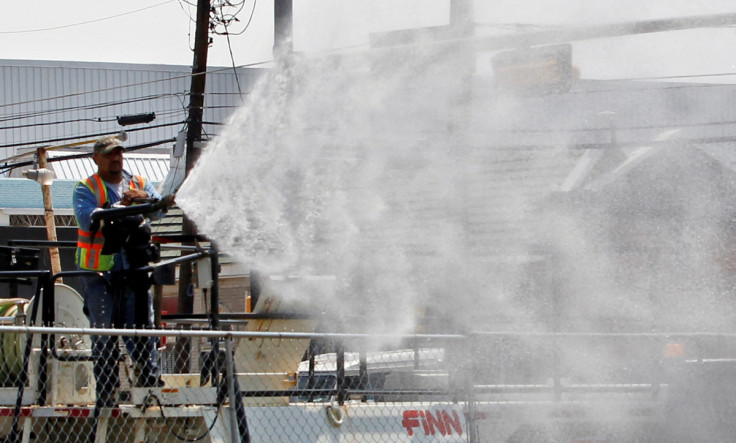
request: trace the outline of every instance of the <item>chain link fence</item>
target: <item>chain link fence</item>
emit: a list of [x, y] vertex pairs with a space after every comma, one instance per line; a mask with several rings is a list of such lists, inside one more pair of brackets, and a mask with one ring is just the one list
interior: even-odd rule
[[[23, 299], [0, 300], [0, 341], [2, 356], [0, 363], [0, 436], [6, 441], [62, 442], [91, 441], [137, 442], [214, 441], [240, 442], [413, 441], [418, 437], [446, 441], [468, 441], [468, 427], [465, 403], [451, 391], [451, 371], [447, 364], [447, 347], [461, 336], [430, 336], [402, 338], [398, 349], [367, 351], [367, 340], [374, 338], [358, 335], [297, 332], [308, 320], [288, 319], [268, 319], [248, 321], [245, 330], [216, 331], [184, 329], [175, 324], [165, 330], [92, 329], [87, 326], [78, 299], [56, 286], [55, 327], [27, 326], [28, 318], [34, 310], [33, 303]], [[156, 345], [162, 383], [151, 386], [141, 379], [135, 356], [137, 341], [152, 340]], [[93, 372], [94, 355], [92, 342], [103, 338], [117, 340], [116, 373], [96, 378]], [[119, 380], [111, 398], [101, 402], [96, 382], [108, 376]]]
[[[736, 373], [736, 334], [634, 334], [518, 333], [430, 334], [399, 336], [315, 332], [314, 320], [284, 316], [252, 316], [248, 320], [224, 322], [219, 329], [191, 329], [196, 322], [187, 319], [169, 320], [166, 330], [90, 329], [77, 292], [57, 284], [52, 307], [22, 299], [0, 299], [0, 437], [5, 442], [408, 442], [420, 441], [465, 442], [667, 442], [704, 441], [734, 441]], [[95, 376], [93, 342], [103, 337], [116, 342], [115, 373]], [[142, 343], [153, 343], [161, 377], [155, 384], [143, 376], [135, 355]], [[96, 380], [116, 379], [111, 395], [102, 397]], [[50, 309], [55, 321], [53, 326], [36, 326]]]
[[[393, 337], [392, 347], [375, 345], [376, 336], [278, 331], [279, 323], [291, 330], [293, 320], [263, 320], [271, 331], [155, 330], [128, 330], [22, 326], [27, 301], [3, 300], [0, 305], [3, 323], [16, 325], [1, 326], [3, 386], [0, 390], [0, 436], [7, 442], [154, 442], [403, 442], [426, 441], [488, 442], [631, 442], [697, 441], [677, 437], [693, 436], [693, 428], [673, 434], [679, 424], [694, 424], [693, 412], [702, 406], [711, 414], [695, 416], [699, 425], [721, 432], [719, 441], [731, 441], [733, 402], [726, 401], [734, 388], [733, 376], [710, 386], [710, 397], [700, 404], [692, 384], [694, 373], [683, 371], [682, 346], [709, 345], [734, 337], [692, 337], [677, 344], [660, 335], [509, 334], [427, 335]], [[161, 386], [143, 387], [125, 339], [119, 339], [118, 380], [113, 403], [100, 405], [92, 368], [91, 335], [153, 340], [158, 344], [158, 359], [163, 369]], [[590, 352], [606, 348], [621, 351], [632, 358], [614, 362], [591, 358]], [[691, 391], [673, 393], [665, 382], [673, 383], [678, 373]], [[686, 407], [672, 410], [672, 399]], [[641, 358], [646, 349], [658, 351]], [[719, 373], [700, 373], [711, 378]]]

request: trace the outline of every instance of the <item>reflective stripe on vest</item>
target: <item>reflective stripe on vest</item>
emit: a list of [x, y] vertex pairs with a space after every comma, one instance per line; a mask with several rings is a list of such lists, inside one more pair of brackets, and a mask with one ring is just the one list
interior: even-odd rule
[[102, 207], [108, 200], [107, 189], [104, 183], [101, 178], [98, 174], [94, 174], [93, 176], [89, 177], [81, 182], [83, 184], [95, 195], [97, 202], [97, 207]]
[[80, 268], [99, 271], [106, 271], [112, 268], [113, 264], [113, 255], [106, 255], [100, 254], [104, 245], [104, 236], [100, 230], [94, 233], [78, 229], [77, 254], [77, 262]]
[[[78, 235], [76, 256], [76, 260], [79, 267], [83, 269], [98, 271], [107, 271], [113, 268], [114, 262], [114, 255], [108, 254], [103, 255], [101, 252], [104, 246], [104, 236], [100, 230], [94, 232], [78, 229]], [[94, 175], [80, 182], [80, 183], [88, 188], [95, 196], [98, 207], [103, 207], [108, 200], [107, 188], [98, 173]], [[133, 176], [129, 182], [129, 189], [143, 189], [145, 185], [145, 178], [138, 176]]]
[[144, 189], [145, 187], [145, 178], [141, 176], [133, 176], [129, 182], [129, 189]]

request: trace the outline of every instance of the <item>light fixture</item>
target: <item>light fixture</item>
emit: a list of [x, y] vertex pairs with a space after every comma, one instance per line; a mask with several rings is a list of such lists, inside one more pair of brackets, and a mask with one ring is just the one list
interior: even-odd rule
[[28, 179], [33, 180], [45, 186], [51, 186], [55, 176], [54, 171], [46, 168], [42, 168], [40, 169], [31, 169], [23, 171], [22, 174]]
[[144, 114], [139, 114], [120, 116], [117, 117], [117, 121], [120, 126], [125, 126], [129, 125], [145, 123], [149, 123], [155, 119], [155, 113], [148, 113]]

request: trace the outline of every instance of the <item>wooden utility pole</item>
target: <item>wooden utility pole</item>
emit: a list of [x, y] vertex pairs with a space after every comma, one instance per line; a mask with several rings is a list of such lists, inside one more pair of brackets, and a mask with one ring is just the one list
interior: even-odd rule
[[[44, 213], [47, 235], [47, 239], [52, 242], [57, 242], [57, 237], [52, 200], [51, 189], [50, 185], [41, 184], [44, 207]], [[49, 247], [49, 252], [52, 271], [53, 274], [58, 274], [61, 270], [59, 251], [58, 247]], [[47, 169], [47, 156], [45, 148], [38, 148], [37, 153], [38, 165], [39, 171]], [[61, 283], [61, 278], [57, 280]]]
[[[187, 177], [193, 168], [200, 155], [204, 100], [206, 81], [207, 57], [209, 44], [210, 0], [198, 0], [192, 73], [190, 92], [190, 100], [188, 108], [185, 167]], [[189, 314], [193, 313], [192, 266], [188, 263], [180, 265], [179, 276], [178, 301], [178, 314]], [[177, 343], [177, 357], [176, 368], [178, 372], [187, 372], [191, 355], [191, 343], [189, 339], [178, 338]], [[197, 233], [195, 224], [184, 214], [182, 232], [184, 236], [193, 236]]]

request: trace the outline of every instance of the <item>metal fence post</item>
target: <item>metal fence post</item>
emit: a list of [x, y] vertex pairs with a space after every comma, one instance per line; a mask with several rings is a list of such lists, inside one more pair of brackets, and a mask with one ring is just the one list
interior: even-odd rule
[[468, 427], [468, 438], [470, 443], [477, 443], [481, 441], [478, 434], [477, 420], [478, 416], [476, 406], [474, 378], [472, 361], [470, 356], [474, 355], [473, 349], [471, 349], [472, 343], [472, 335], [468, 335], [463, 338], [462, 346], [466, 360], [464, 364], [464, 369], [463, 373], [468, 415], [467, 419]]
[[345, 352], [344, 345], [341, 340], [338, 344], [336, 356], [336, 380], [337, 398], [337, 402], [341, 407], [344, 403], [346, 398], [345, 373]]
[[231, 425], [230, 426], [231, 443], [240, 443], [238, 421], [236, 409], [236, 401], [234, 377], [233, 370], [234, 366], [232, 353], [233, 349], [232, 344], [232, 338], [229, 334], [225, 337], [226, 357], [226, 369], [227, 387], [229, 396]]

